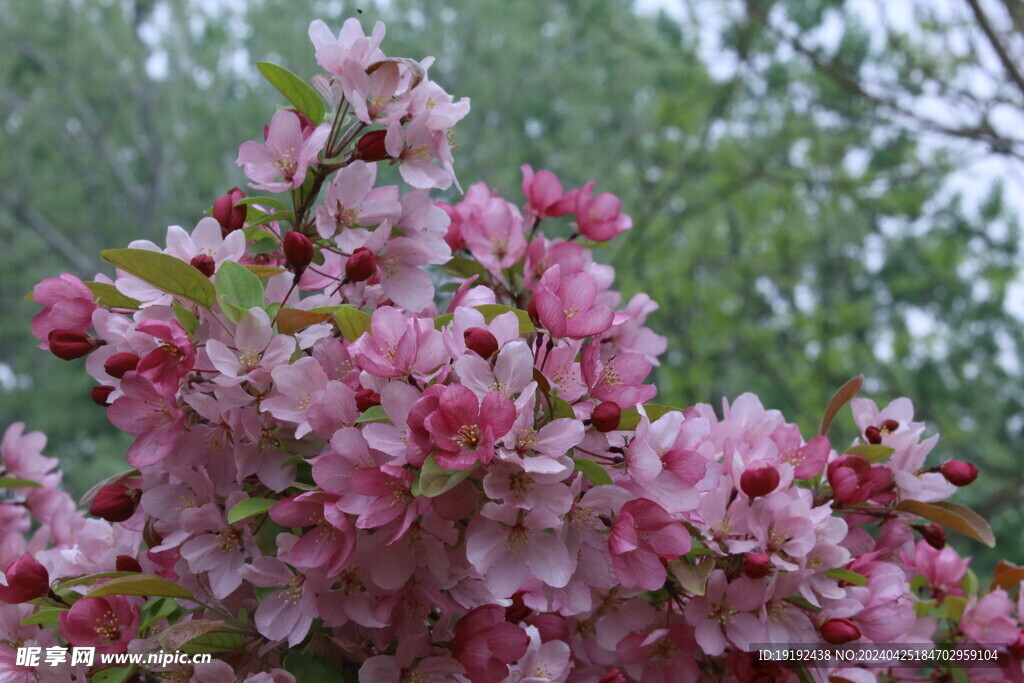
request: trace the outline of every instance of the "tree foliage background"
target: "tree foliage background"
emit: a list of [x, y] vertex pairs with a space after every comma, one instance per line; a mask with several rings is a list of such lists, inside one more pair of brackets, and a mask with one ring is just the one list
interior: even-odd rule
[[[234, 163], [240, 141], [258, 136], [277, 97], [253, 67], [259, 59], [282, 63], [306, 78], [317, 71], [305, 31], [313, 17], [338, 27], [347, 16], [387, 21], [389, 52], [438, 57], [431, 73], [453, 93], [471, 98], [473, 111], [457, 130], [456, 167], [464, 187], [480, 179], [513, 197], [521, 163], [554, 170], [569, 188], [590, 180], [622, 198], [636, 228], [602, 256], [617, 267], [624, 292], [646, 291], [661, 304], [653, 324], [670, 342], [657, 378], [663, 403], [687, 405], [752, 391], [811, 433], [831, 392], [850, 376], [865, 373], [867, 394], [882, 403], [903, 394], [913, 398], [920, 416], [942, 431], [938, 456], [969, 460], [983, 469], [979, 483], [961, 497], [991, 520], [1001, 543], [995, 552], [969, 547], [987, 566], [998, 556], [1024, 560], [1024, 468], [1019, 446], [1024, 428], [1019, 215], [1024, 81], [1014, 64], [1024, 64], [1024, 11], [1016, 0], [885, 3], [860, 0], [606, 0], [413, 0], [367, 1], [15, 0], [0, 29], [0, 234], [6, 246], [0, 284], [0, 417], [46, 431], [74, 492], [123, 467], [123, 443], [88, 398], [91, 380], [79, 368], [36, 350], [27, 323], [36, 308], [22, 298], [35, 282], [67, 269], [86, 279], [103, 269], [94, 254], [142, 236], [159, 242], [168, 223], [191, 228], [217, 195], [243, 179]], [[839, 446], [855, 434], [838, 432]]]

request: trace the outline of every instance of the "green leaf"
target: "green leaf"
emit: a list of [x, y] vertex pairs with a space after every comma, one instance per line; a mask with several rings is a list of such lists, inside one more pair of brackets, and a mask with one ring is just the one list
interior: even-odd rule
[[34, 481], [22, 478], [12, 477], [0, 477], [0, 488], [38, 488], [42, 486]]
[[365, 333], [371, 330], [371, 319], [368, 314], [350, 305], [344, 305], [334, 315], [335, 321], [339, 329], [348, 341], [355, 341]]
[[248, 206], [257, 205], [270, 207], [279, 210], [286, 210], [286, 205], [276, 198], [263, 196], [247, 196], [235, 202], [234, 206]]
[[84, 283], [92, 293], [95, 301], [98, 305], [113, 308], [117, 308], [130, 309], [134, 310], [140, 308], [140, 302], [121, 293], [114, 285], [107, 283], [92, 281], [85, 281]]
[[944, 614], [945, 617], [957, 623], [961, 621], [967, 602], [967, 598], [960, 596], [946, 596], [940, 609]]
[[440, 330], [452, 322], [455, 314], [449, 313], [437, 317], [434, 320], [434, 326], [436, 330]]
[[878, 444], [863, 444], [850, 447], [844, 452], [847, 454], [859, 456], [872, 463], [877, 463], [885, 461], [894, 453], [894, 449], [890, 447]]
[[279, 333], [287, 335], [291, 335], [312, 325], [322, 323], [331, 320], [333, 316], [331, 313], [320, 313], [284, 306], [279, 309], [276, 315], [276, 323]]
[[[272, 237], [266, 238], [262, 237], [249, 246], [248, 251], [253, 254], [267, 254], [276, 252], [281, 250], [281, 245], [277, 240]], [[262, 268], [272, 268], [268, 266], [251, 266], [250, 270], [257, 267]], [[284, 272], [284, 269], [275, 269], [279, 272]]]
[[866, 586], [869, 580], [864, 576], [851, 570], [843, 568], [828, 569], [824, 572], [826, 576], [857, 586]]
[[294, 675], [297, 681], [334, 681], [339, 680], [339, 670], [328, 658], [307, 652], [292, 650], [285, 657], [283, 662], [285, 670]]
[[811, 603], [805, 598], [798, 594], [794, 594], [785, 599], [790, 603], [806, 611], [815, 612], [821, 611], [821, 607], [816, 606]]
[[48, 627], [57, 626], [59, 615], [68, 608], [53, 608], [47, 607], [41, 609], [35, 613], [21, 620], [20, 625], [24, 626], [36, 624]]
[[180, 650], [187, 643], [203, 635], [211, 632], [223, 626], [224, 622], [220, 620], [196, 619], [172, 625], [160, 632], [157, 638], [161, 648], [167, 651], [173, 651]]
[[237, 323], [249, 310], [233, 304], [227, 297], [222, 295], [217, 297], [221, 309], [231, 321]]
[[863, 375], [858, 375], [845, 383], [833, 396], [830, 400], [822, 419], [819, 428], [819, 435], [826, 435], [831, 424], [838, 412], [853, 398], [863, 385]]
[[708, 579], [715, 567], [715, 562], [707, 560], [695, 565], [685, 558], [680, 558], [669, 563], [668, 568], [672, 575], [680, 584], [685, 591], [696, 596], [704, 596]]
[[474, 275], [481, 276], [486, 276], [487, 272], [483, 265], [477, 260], [455, 255], [449, 262], [441, 266], [441, 270], [450, 275], [461, 278], [468, 278]]
[[201, 321], [178, 301], [175, 300], [172, 304], [172, 309], [176, 318], [185, 330], [190, 333], [194, 332], [199, 326]]
[[262, 265], [246, 265], [245, 268], [247, 270], [258, 278], [263, 279], [275, 276], [282, 273], [287, 272], [285, 268]]
[[290, 211], [277, 211], [279, 212], [259, 215], [248, 221], [251, 227], [265, 225], [277, 221], [292, 221], [294, 217], [293, 213]]
[[172, 256], [157, 252], [140, 249], [115, 249], [102, 251], [100, 255], [105, 261], [116, 267], [141, 279], [164, 292], [189, 299], [206, 308], [211, 307], [216, 298], [216, 291], [212, 282], [196, 268]]
[[246, 638], [242, 634], [219, 631], [210, 631], [188, 641], [181, 649], [191, 654], [228, 652], [241, 649], [246, 643]]
[[520, 309], [498, 304], [483, 304], [474, 307], [483, 314], [484, 318], [487, 323], [491, 322], [500, 315], [511, 312], [515, 314], [518, 320], [520, 334], [524, 335], [536, 332], [536, 329], [529, 316], [528, 312]]
[[553, 419], [566, 418], [575, 419], [575, 414], [571, 404], [567, 401], [557, 396], [548, 396], [552, 407], [552, 415]]
[[236, 504], [227, 514], [227, 520], [229, 524], [233, 524], [250, 517], [265, 513], [279, 501], [262, 498], [247, 498]]
[[158, 596], [194, 600], [193, 594], [184, 587], [155, 575], [136, 573], [131, 575], [112, 579], [95, 587], [88, 593], [86, 597], [97, 597], [117, 595], [131, 595]]
[[981, 542], [991, 547], [995, 547], [995, 538], [990, 526], [982, 517], [972, 510], [962, 505], [946, 502], [925, 503], [920, 501], [906, 500], [896, 504], [895, 509], [910, 513], [936, 523]]
[[936, 600], [932, 599], [927, 600], [920, 600], [916, 602], [914, 606], [915, 612], [918, 617], [924, 617], [929, 615], [936, 605]]
[[258, 62], [257, 67], [262, 75], [298, 110], [310, 118], [314, 125], [318, 125], [323, 121], [325, 113], [325, 106], [323, 101], [313, 88], [285, 67], [269, 62]]
[[261, 307], [264, 302], [264, 287], [259, 278], [245, 267], [233, 261], [226, 261], [217, 269], [216, 280], [216, 290], [219, 298], [245, 310], [255, 307]]
[[966, 596], [977, 595], [979, 588], [979, 581], [977, 575], [972, 569], [968, 568], [961, 581], [961, 586]]
[[434, 459], [433, 455], [427, 457], [421, 469], [419, 480], [420, 490], [423, 496], [430, 498], [438, 496], [452, 489], [476, 470], [474, 466], [465, 470], [450, 470], [439, 467]]
[[610, 476], [602, 466], [591, 460], [584, 458], [574, 458], [575, 470], [579, 472], [595, 485], [611, 485], [613, 482]]
[[147, 601], [141, 609], [142, 617], [140, 627], [141, 630], [145, 630], [154, 624], [162, 620], [167, 618], [179, 609], [179, 605], [173, 600], [169, 598], [160, 597]]
[[[630, 408], [621, 412], [618, 430], [633, 430], [639, 425], [641, 417], [639, 411], [635, 408]], [[682, 412], [684, 409], [654, 403], [644, 404], [644, 410], [651, 422], [653, 422], [670, 412]]]
[[359, 416], [355, 422], [356, 424], [369, 423], [390, 423], [390, 419], [382, 406], [378, 405], [370, 407]]

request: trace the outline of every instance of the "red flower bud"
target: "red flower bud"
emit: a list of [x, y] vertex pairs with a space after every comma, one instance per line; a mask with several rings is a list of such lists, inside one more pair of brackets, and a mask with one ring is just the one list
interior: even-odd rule
[[895, 420], [891, 419], [887, 419], [880, 424], [881, 431], [891, 433], [896, 432], [899, 428], [899, 422]]
[[527, 305], [527, 311], [531, 321], [536, 327], [541, 327], [537, 305], [535, 298], [531, 297]]
[[236, 206], [236, 203], [245, 197], [244, 192], [234, 186], [224, 195], [215, 200], [212, 211], [213, 216], [221, 226], [223, 236], [242, 228], [245, 221], [247, 210], [246, 205]]
[[498, 342], [492, 333], [484, 328], [477, 327], [473, 327], [466, 330], [464, 334], [464, 338], [467, 348], [486, 360], [498, 350]]
[[111, 376], [117, 379], [121, 379], [127, 372], [135, 370], [140, 360], [139, 355], [128, 352], [120, 352], [112, 355], [104, 364], [104, 370]]
[[750, 467], [744, 471], [740, 479], [740, 488], [751, 499], [769, 494], [775, 490], [780, 482], [780, 474], [773, 465]]
[[28, 554], [24, 554], [12, 563], [5, 571], [7, 586], [0, 585], [0, 600], [9, 604], [20, 604], [48, 594], [50, 589], [48, 572], [45, 567]]
[[364, 247], [360, 247], [354, 251], [347, 261], [345, 267], [345, 273], [347, 278], [353, 282], [362, 282], [372, 277], [377, 271], [377, 259], [375, 253]]
[[115, 387], [107, 385], [93, 387], [91, 390], [91, 397], [94, 402], [104, 407], [108, 405], [108, 400], [110, 395], [115, 389]]
[[129, 555], [117, 555], [115, 563], [115, 567], [116, 571], [131, 572], [142, 572], [142, 568], [139, 562], [136, 558]]
[[375, 130], [365, 134], [360, 138], [356, 144], [356, 148], [353, 154], [353, 158], [367, 162], [374, 162], [384, 160], [391, 157], [386, 150], [385, 144], [386, 130]]
[[368, 388], [362, 388], [356, 394], [356, 401], [357, 407], [360, 412], [364, 412], [374, 406], [380, 405], [381, 401], [380, 394]]
[[130, 518], [134, 513], [138, 505], [140, 493], [137, 489], [131, 489], [119, 482], [102, 487], [97, 494], [89, 510], [91, 515], [113, 522], [122, 522]]
[[939, 470], [948, 482], [958, 487], [966, 486], [972, 483], [978, 476], [978, 469], [972, 464], [957, 460], [952, 460], [939, 465]]
[[284, 253], [288, 261], [293, 267], [297, 275], [301, 274], [312, 261], [314, 253], [314, 248], [309, 238], [297, 231], [293, 230], [285, 235], [283, 246]]
[[861, 632], [859, 628], [855, 623], [848, 619], [842, 618], [835, 618], [827, 621], [820, 626], [820, 632], [824, 640], [828, 643], [838, 645], [858, 640], [861, 636]]
[[532, 609], [525, 605], [523, 599], [523, 592], [521, 591], [514, 594], [511, 599], [513, 603], [504, 609], [506, 609], [505, 621], [515, 624], [527, 619], [532, 613]]
[[602, 675], [598, 682], [599, 683], [627, 683], [626, 679], [618, 669], [613, 669]]
[[744, 575], [753, 579], [758, 579], [763, 578], [771, 574], [772, 568], [770, 556], [765, 553], [753, 553], [747, 555], [744, 559], [743, 569], [742, 570]]
[[1019, 634], [1017, 640], [1009, 646], [1009, 654], [1017, 660], [1024, 660], [1024, 629], [1022, 629]]
[[215, 272], [216, 268], [216, 264], [213, 258], [207, 254], [199, 254], [191, 259], [190, 264], [202, 273], [207, 278], [211, 277]]
[[59, 358], [68, 361], [83, 357], [100, 346], [100, 340], [83, 333], [67, 330], [58, 330], [50, 331], [48, 338], [49, 350]]
[[621, 410], [619, 406], [613, 402], [609, 401], [605, 401], [598, 405], [594, 410], [591, 416], [591, 422], [599, 432], [605, 433], [617, 429], [621, 420]]
[[870, 426], [865, 429], [865, 437], [870, 444], [876, 445], [882, 443], [882, 436], [880, 430], [874, 426]]
[[944, 529], [936, 524], [930, 524], [926, 525], [915, 525], [914, 527], [921, 535], [923, 539], [932, 547], [938, 550], [942, 550], [946, 544], [947, 537]]

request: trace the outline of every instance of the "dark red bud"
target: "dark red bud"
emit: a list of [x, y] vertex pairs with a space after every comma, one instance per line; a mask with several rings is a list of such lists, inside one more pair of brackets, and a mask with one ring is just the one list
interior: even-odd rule
[[865, 436], [868, 443], [876, 445], [882, 443], [882, 436], [880, 430], [874, 426], [870, 426], [865, 429]]
[[246, 196], [238, 187], [234, 187], [224, 195], [215, 200], [212, 211], [213, 216], [221, 226], [223, 236], [243, 227], [247, 211], [246, 205], [236, 206], [234, 205]]
[[83, 357], [100, 346], [100, 340], [83, 333], [67, 330], [52, 330], [47, 337], [50, 351], [59, 358], [69, 361]]
[[893, 433], [899, 429], [899, 422], [892, 419], [888, 419], [883, 421], [881, 425], [881, 430], [886, 432]]
[[842, 618], [835, 618], [827, 621], [820, 627], [820, 631], [824, 640], [829, 643], [837, 645], [851, 642], [857, 640], [861, 637], [861, 632], [859, 628], [855, 623], [848, 619]]
[[112, 355], [104, 364], [104, 370], [111, 376], [117, 379], [121, 379], [127, 372], [135, 370], [140, 360], [139, 355], [128, 352], [120, 352]]
[[775, 467], [770, 465], [751, 467], [744, 471], [740, 479], [740, 488], [751, 499], [766, 495], [774, 491], [780, 483], [780, 475]]
[[939, 465], [939, 470], [948, 482], [958, 487], [966, 486], [972, 483], [977, 477], [979, 472], [977, 468], [972, 464], [957, 460], [952, 460]]
[[116, 571], [131, 572], [142, 572], [142, 568], [139, 562], [136, 558], [129, 555], [117, 555], [115, 563], [115, 567]]
[[102, 487], [97, 494], [89, 510], [91, 515], [113, 522], [122, 522], [130, 518], [134, 513], [138, 505], [140, 494], [139, 489], [132, 489], [120, 483], [114, 483]]
[[48, 572], [45, 567], [28, 554], [24, 554], [12, 563], [5, 571], [8, 586], [0, 586], [0, 600], [9, 604], [20, 604], [47, 595], [50, 589]]
[[505, 620], [510, 623], [516, 624], [528, 618], [532, 613], [532, 609], [525, 605], [523, 599], [523, 592], [521, 591], [514, 594], [511, 599], [513, 603], [506, 608], [506, 615]]
[[772, 570], [772, 566], [770, 556], [765, 553], [752, 553], [745, 557], [742, 571], [744, 575], [752, 579], [759, 579], [768, 576]]
[[1024, 630], [1022, 628], [1015, 643], [1009, 646], [1009, 654], [1017, 660], [1024, 660]]
[[915, 525], [914, 527], [921, 535], [926, 542], [935, 549], [940, 550], [944, 548], [946, 544], [947, 537], [944, 529], [936, 524], [929, 524], [925, 525]]
[[110, 395], [115, 389], [115, 387], [107, 385], [93, 387], [91, 390], [91, 397], [94, 402], [104, 407], [108, 405], [108, 400]]
[[591, 422], [598, 431], [604, 433], [618, 429], [621, 419], [621, 408], [613, 402], [609, 401], [605, 401], [597, 406], [594, 410], [591, 417]]
[[314, 253], [314, 248], [309, 238], [299, 232], [292, 230], [285, 235], [283, 246], [284, 253], [288, 261], [293, 267], [296, 273], [300, 274], [312, 261]]
[[384, 160], [390, 158], [385, 146], [385, 139], [387, 131], [383, 130], [376, 130], [367, 133], [360, 138], [356, 144], [356, 148], [353, 154], [353, 158], [367, 162], [374, 162]]
[[490, 358], [498, 349], [498, 343], [494, 335], [489, 331], [483, 328], [477, 327], [473, 327], [466, 330], [464, 334], [464, 338], [467, 348], [485, 359]]
[[346, 277], [353, 282], [361, 282], [367, 280], [377, 273], [377, 259], [375, 253], [364, 247], [360, 247], [354, 251], [347, 261], [345, 267]]
[[360, 412], [364, 412], [374, 406], [380, 405], [381, 401], [380, 394], [368, 388], [362, 388], [356, 394], [356, 401], [357, 407]]
[[541, 326], [536, 300], [532, 296], [527, 305], [527, 311], [529, 316], [536, 328]]
[[211, 277], [215, 272], [216, 268], [216, 264], [213, 258], [207, 254], [199, 254], [191, 259], [190, 264], [202, 273], [207, 278]]

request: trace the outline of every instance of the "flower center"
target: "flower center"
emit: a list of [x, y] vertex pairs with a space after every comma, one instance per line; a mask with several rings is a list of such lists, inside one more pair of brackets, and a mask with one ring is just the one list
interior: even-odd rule
[[463, 425], [457, 431], [454, 440], [461, 448], [465, 449], [474, 448], [478, 445], [480, 436], [479, 427], [476, 425]]

